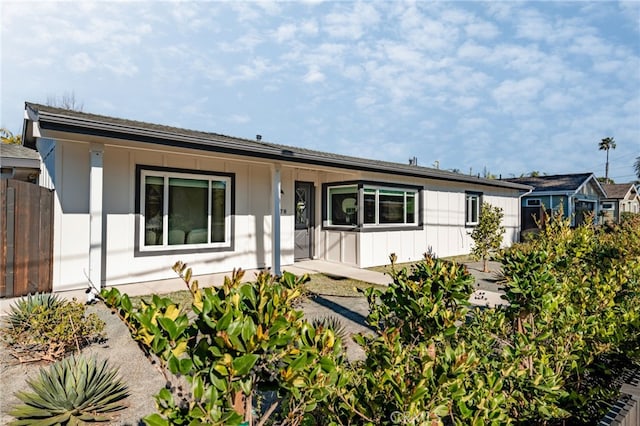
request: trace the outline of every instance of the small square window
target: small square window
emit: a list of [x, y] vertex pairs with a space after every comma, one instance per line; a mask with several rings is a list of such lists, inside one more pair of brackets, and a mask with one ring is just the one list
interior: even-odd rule
[[541, 200], [539, 199], [527, 199], [526, 203], [527, 207], [536, 207], [541, 206]]

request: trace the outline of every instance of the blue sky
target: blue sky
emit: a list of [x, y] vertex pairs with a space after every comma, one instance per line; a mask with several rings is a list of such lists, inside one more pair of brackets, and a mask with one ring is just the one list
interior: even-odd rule
[[535, 170], [548, 173], [594, 172], [604, 176], [605, 153], [597, 149], [598, 142], [609, 135], [615, 138], [618, 148], [610, 153], [610, 176], [618, 182], [633, 181], [633, 161], [640, 153], [640, 2], [488, 2], [330, 2], [312, 1], [290, 2], [11, 2], [1, 2], [1, 125], [17, 133], [21, 132], [23, 101], [41, 102], [72, 93], [84, 111], [253, 139], [259, 133], [265, 141], [368, 158], [406, 163], [414, 155], [420, 165], [477, 173], [486, 170], [506, 178]]

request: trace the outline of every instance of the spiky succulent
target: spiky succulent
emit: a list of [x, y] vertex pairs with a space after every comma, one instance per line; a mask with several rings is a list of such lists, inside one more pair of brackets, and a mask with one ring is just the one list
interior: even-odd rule
[[127, 386], [119, 378], [117, 370], [110, 367], [106, 361], [99, 361], [93, 358], [70, 356], [52, 365], [47, 369], [41, 369], [37, 377], [27, 381], [33, 392], [17, 392], [16, 396], [25, 404], [14, 408], [9, 414], [17, 418], [11, 425], [73, 425], [88, 422], [103, 422], [112, 421], [115, 412], [126, 408], [120, 402], [128, 396]]
[[34, 313], [49, 310], [54, 310], [59, 306], [65, 302], [56, 295], [51, 293], [35, 293], [19, 299], [13, 304], [10, 307], [6, 322], [12, 327], [17, 328], [17, 327], [22, 328], [27, 324], [29, 319]]
[[325, 316], [325, 317], [313, 319], [312, 324], [315, 329], [324, 328], [332, 330], [335, 335], [343, 341], [346, 341], [347, 333], [346, 329], [339, 318], [335, 316]]

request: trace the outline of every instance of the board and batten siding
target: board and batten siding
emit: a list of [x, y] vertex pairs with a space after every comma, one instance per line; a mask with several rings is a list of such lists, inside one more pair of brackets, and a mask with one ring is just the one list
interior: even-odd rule
[[[235, 268], [251, 269], [271, 266], [271, 208], [272, 165], [268, 164], [248, 163], [233, 159], [198, 156], [187, 153], [180, 153], [107, 145], [104, 149], [103, 178], [103, 253], [102, 284], [107, 286], [177, 278], [171, 268], [177, 260], [186, 261], [197, 275], [231, 271]], [[135, 256], [136, 227], [135, 198], [136, 194], [136, 165], [165, 167], [201, 171], [234, 173], [235, 214], [233, 222], [233, 250], [201, 253], [176, 253], [145, 256]], [[89, 246], [90, 242], [89, 227], [89, 143], [57, 140], [55, 177], [56, 197], [56, 223], [54, 234], [54, 291], [86, 288], [88, 284]], [[283, 172], [283, 186], [282, 205], [287, 213], [281, 215], [283, 264], [293, 264], [293, 207], [291, 170]]]

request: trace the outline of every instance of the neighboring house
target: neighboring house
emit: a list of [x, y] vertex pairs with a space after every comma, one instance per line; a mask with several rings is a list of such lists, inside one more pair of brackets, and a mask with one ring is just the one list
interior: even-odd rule
[[601, 200], [601, 213], [603, 222], [611, 221], [616, 223], [620, 222], [622, 213], [628, 212], [633, 213], [640, 213], [640, 197], [636, 185], [632, 183], [627, 183], [623, 184], [602, 184], [607, 196]]
[[175, 278], [171, 266], [178, 260], [186, 261], [198, 275], [242, 269], [269, 268], [275, 273], [299, 259], [321, 259], [362, 267], [386, 264], [390, 253], [396, 253], [399, 262], [415, 261], [430, 249], [440, 257], [470, 253], [471, 245], [470, 230], [477, 224], [483, 200], [504, 209], [505, 246], [518, 239], [520, 196], [531, 188], [515, 183], [481, 178], [415, 166], [345, 156], [274, 144], [84, 113], [27, 103], [23, 136], [26, 145], [38, 148], [44, 161], [42, 183], [56, 190], [54, 237], [54, 290], [84, 288], [89, 278], [94, 284], [111, 285]]
[[544, 215], [562, 209], [564, 217], [570, 218], [572, 227], [584, 223], [589, 214], [597, 215], [599, 200], [605, 197], [605, 193], [601, 185], [593, 173], [554, 175], [508, 179], [509, 182], [532, 186], [534, 190], [522, 197], [522, 231], [538, 228], [536, 222]]
[[0, 144], [0, 179], [13, 179], [35, 183], [38, 182], [38, 177], [40, 173], [40, 156], [37, 151], [17, 144]]

